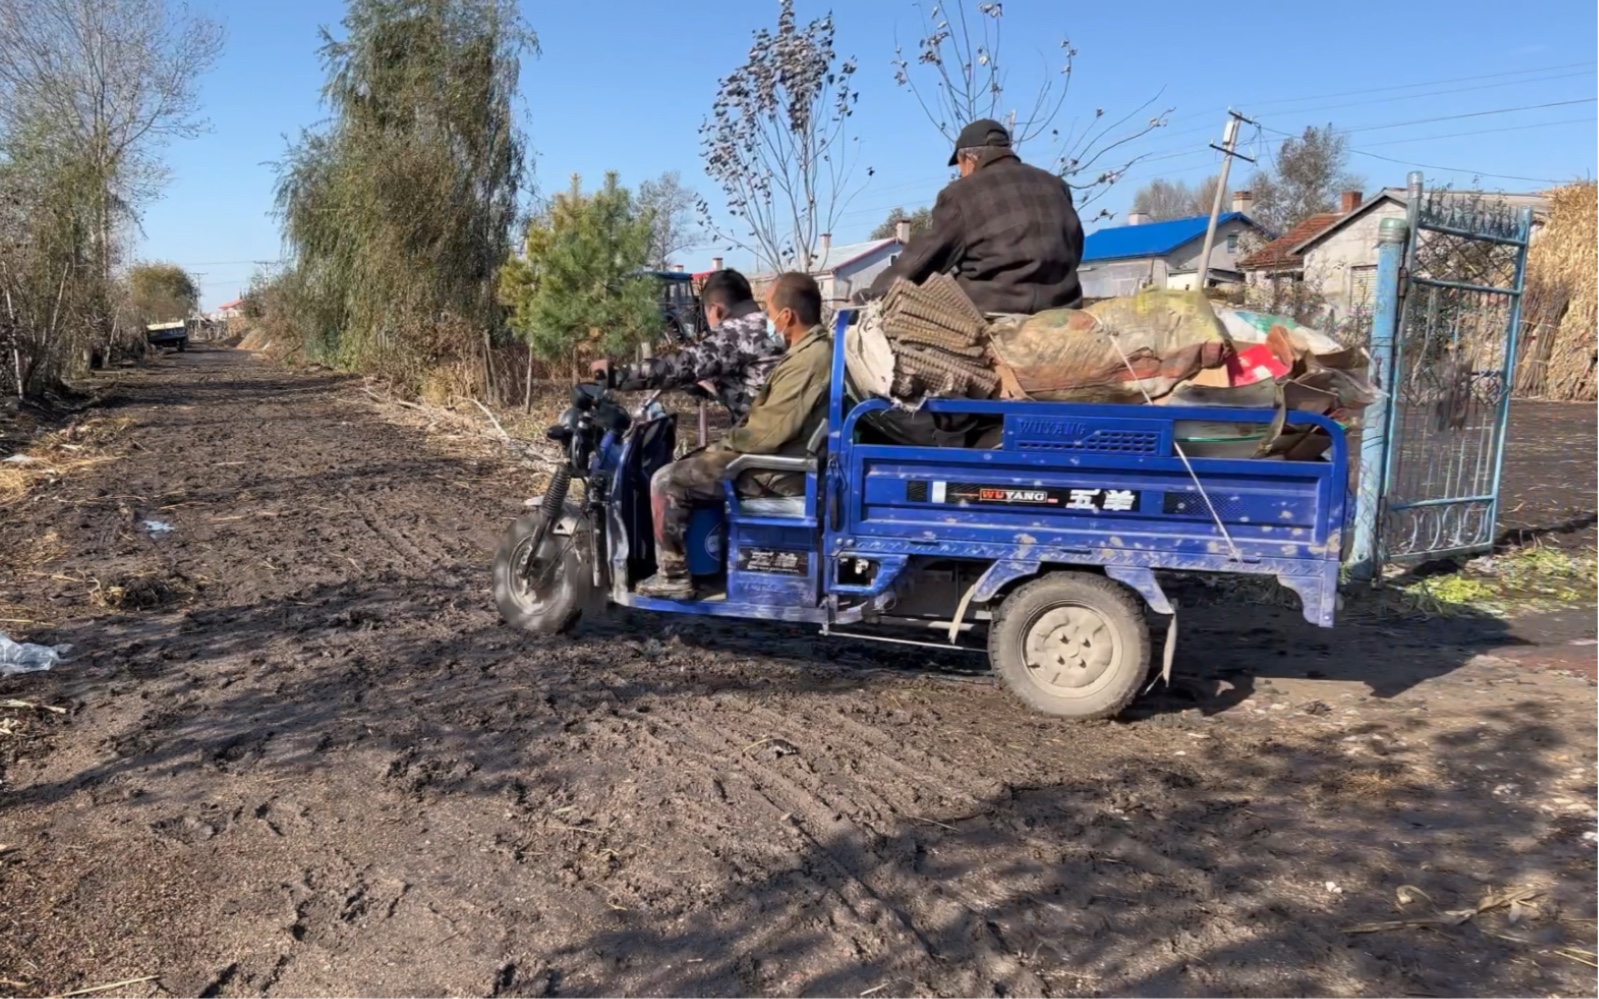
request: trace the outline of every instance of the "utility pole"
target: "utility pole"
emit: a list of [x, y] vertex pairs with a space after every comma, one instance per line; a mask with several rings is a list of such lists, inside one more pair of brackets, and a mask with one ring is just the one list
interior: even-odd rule
[[1221, 207], [1228, 192], [1228, 183], [1231, 164], [1235, 157], [1252, 163], [1256, 160], [1235, 151], [1240, 123], [1257, 124], [1236, 111], [1229, 109], [1229, 117], [1224, 130], [1224, 144], [1218, 147], [1214, 142], [1209, 145], [1225, 155], [1211, 209], [1197, 277], [1197, 290], [1204, 293]]

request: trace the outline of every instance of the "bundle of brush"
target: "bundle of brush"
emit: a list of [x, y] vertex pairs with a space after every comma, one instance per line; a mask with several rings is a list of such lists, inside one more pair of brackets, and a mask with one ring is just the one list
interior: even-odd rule
[[893, 375], [888, 392], [894, 399], [915, 404], [926, 397], [991, 398], [999, 384], [987, 348], [987, 321], [951, 276], [938, 273], [920, 285], [901, 279], [894, 282], [881, 303], [880, 325], [894, 356]]

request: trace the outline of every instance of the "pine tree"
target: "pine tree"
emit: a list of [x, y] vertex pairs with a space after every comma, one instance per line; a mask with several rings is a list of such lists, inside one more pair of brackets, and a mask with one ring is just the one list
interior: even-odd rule
[[528, 341], [535, 355], [546, 361], [570, 359], [599, 350], [611, 355], [621, 353], [656, 336], [663, 327], [657, 288], [652, 278], [637, 276], [648, 261], [653, 233], [650, 218], [636, 204], [630, 191], [621, 185], [616, 173], [609, 173], [599, 191], [585, 195], [575, 174], [569, 189], [552, 200], [548, 208], [529, 225], [523, 256], [507, 263], [501, 278], [501, 300], [512, 310], [511, 327]]

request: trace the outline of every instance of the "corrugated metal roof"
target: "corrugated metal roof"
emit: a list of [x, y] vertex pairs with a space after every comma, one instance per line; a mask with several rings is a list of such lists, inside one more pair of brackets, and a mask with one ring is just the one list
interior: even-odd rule
[[[1186, 218], [1102, 229], [1088, 235], [1085, 240], [1084, 261], [1109, 260], [1163, 256], [1193, 240], [1204, 236], [1208, 223], [1208, 214]], [[1232, 221], [1240, 220], [1253, 223], [1242, 212], [1229, 212], [1218, 217], [1218, 227]]]
[[894, 238], [886, 238], [856, 243], [831, 246], [826, 255], [812, 262], [811, 272], [813, 275], [835, 271], [859, 258], [867, 256], [890, 244], [898, 244], [898, 240]]

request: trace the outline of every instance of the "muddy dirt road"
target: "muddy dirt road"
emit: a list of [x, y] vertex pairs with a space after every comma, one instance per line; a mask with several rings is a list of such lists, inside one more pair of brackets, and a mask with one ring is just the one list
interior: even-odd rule
[[[0, 695], [66, 710], [0, 710], [0, 992], [41, 995], [142, 978], [105, 995], [522, 995], [1593, 994], [1595, 972], [1560, 948], [1594, 948], [1594, 685], [1569, 671], [1511, 664], [1513, 648], [1532, 666], [1592, 662], [1592, 607], [1542, 622], [1355, 620], [1323, 633], [1272, 607], [1213, 606], [1189, 617], [1179, 668], [1210, 667], [1223, 681], [1210, 697], [1148, 699], [1121, 723], [1074, 727], [1027, 714], [964, 660], [933, 661], [788, 631], [693, 627], [646, 616], [591, 625], [573, 639], [535, 640], [503, 629], [488, 597], [488, 555], [531, 483], [483, 442], [400, 426], [340, 378], [287, 372], [238, 352], [203, 349], [127, 374], [99, 418], [129, 420], [122, 454], [0, 508], [0, 596], [10, 632], [80, 650], [56, 672], [0, 679]], [[1465, 908], [1508, 888], [1539, 894], [1447, 926], [1357, 927]]]

